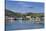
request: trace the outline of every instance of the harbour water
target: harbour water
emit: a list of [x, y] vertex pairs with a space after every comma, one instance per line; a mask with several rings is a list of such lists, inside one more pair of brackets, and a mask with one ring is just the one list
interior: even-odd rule
[[30, 29], [37, 29], [44, 28], [44, 23], [36, 23], [35, 21], [25, 20], [12, 20], [15, 22], [10, 23], [12, 22], [7, 23], [6, 25], [6, 29], [7, 31], [10, 30], [19, 30]]

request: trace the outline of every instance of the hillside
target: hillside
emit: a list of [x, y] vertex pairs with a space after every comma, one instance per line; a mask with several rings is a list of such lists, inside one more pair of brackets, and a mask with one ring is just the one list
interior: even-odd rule
[[43, 16], [44, 16], [44, 13], [28, 13], [24, 14], [13, 12], [7, 9], [5, 9], [5, 16], [15, 16], [19, 17], [24, 16], [35, 16], [33, 17], [40, 16], [38, 17]]

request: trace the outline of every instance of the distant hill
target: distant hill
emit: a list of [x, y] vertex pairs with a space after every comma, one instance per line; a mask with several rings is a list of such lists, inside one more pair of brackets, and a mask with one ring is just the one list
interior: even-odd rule
[[7, 9], [5, 9], [5, 16], [14, 16], [15, 13]]
[[5, 16], [21, 16], [21, 13], [17, 13], [9, 10], [7, 9], [5, 9]]
[[15, 16], [19, 17], [24, 16], [44, 16], [44, 13], [29, 13], [23, 14], [14, 12], [7, 9], [5, 9], [5, 16]]

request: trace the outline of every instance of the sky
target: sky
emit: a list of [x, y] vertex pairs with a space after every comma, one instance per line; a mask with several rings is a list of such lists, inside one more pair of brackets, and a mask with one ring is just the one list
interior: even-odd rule
[[44, 13], [44, 3], [36, 2], [32, 2], [20, 1], [10, 1], [6, 0], [6, 9], [8, 9], [14, 12], [23, 13], [30, 13], [28, 12], [35, 13]]

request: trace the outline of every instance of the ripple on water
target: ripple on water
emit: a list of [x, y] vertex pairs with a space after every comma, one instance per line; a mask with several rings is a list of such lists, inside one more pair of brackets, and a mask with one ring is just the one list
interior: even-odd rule
[[[30, 22], [32, 23], [25, 23], [26, 21], [23, 21], [23, 23], [20, 19], [20, 21], [16, 21], [11, 24], [12, 23], [6, 24], [6, 29], [8, 30], [12, 30], [16, 29], [14, 30], [19, 29], [32, 29], [39, 28], [43, 28], [44, 26], [44, 24], [37, 24]], [[28, 22], [29, 21], [27, 21], [27, 22]], [[22, 22], [22, 23], [21, 24], [21, 22]]]

